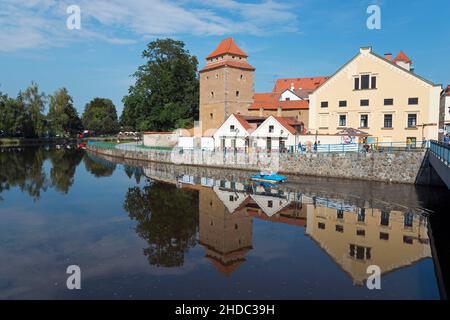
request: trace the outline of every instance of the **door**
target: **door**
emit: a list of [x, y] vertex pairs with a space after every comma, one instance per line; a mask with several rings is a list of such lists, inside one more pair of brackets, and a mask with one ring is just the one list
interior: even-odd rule
[[280, 137], [279, 146], [279, 147], [280, 150], [278, 151], [283, 152], [285, 149], [285, 140], [281, 138]]

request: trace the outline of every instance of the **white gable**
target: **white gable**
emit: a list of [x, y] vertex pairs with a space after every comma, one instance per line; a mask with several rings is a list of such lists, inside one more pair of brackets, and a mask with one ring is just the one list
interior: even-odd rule
[[[272, 137], [270, 136], [277, 137], [287, 137], [292, 134], [274, 117], [270, 115], [252, 134], [253, 137]], [[272, 125], [273, 127], [273, 132], [270, 132], [270, 129]]]
[[289, 100], [294, 101], [303, 100], [293, 92], [292, 91], [287, 89], [281, 95], [279, 101], [285, 101]]
[[249, 136], [249, 132], [245, 129], [233, 114], [227, 118], [227, 119], [219, 128], [214, 134], [214, 139], [218, 139], [221, 137], [231, 137], [229, 136], [238, 137], [245, 137]]

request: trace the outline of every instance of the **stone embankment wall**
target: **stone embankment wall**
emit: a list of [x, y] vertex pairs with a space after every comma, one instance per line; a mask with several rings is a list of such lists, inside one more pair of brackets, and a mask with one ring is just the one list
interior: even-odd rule
[[423, 162], [426, 152], [425, 150], [388, 152], [382, 153], [323, 153], [298, 155], [300, 154], [254, 154], [190, 151], [181, 152], [177, 151], [172, 152], [152, 150], [134, 151], [115, 149], [106, 149], [98, 148], [92, 145], [87, 145], [89, 151], [117, 158], [183, 165], [189, 165], [231, 169], [260, 171], [260, 170], [299, 175], [305, 175], [340, 178], [411, 184], [415, 183]]

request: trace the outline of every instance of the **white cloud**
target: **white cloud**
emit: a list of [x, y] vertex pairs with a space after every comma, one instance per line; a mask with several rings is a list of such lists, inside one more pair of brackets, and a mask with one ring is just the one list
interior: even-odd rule
[[[157, 36], [171, 36], [187, 34], [200, 36], [205, 35], [245, 34], [260, 35], [277, 32], [296, 32], [297, 18], [291, 5], [284, 4], [271, 0], [263, 0], [257, 3], [246, 3], [234, 0], [211, 0], [207, 2], [188, 0], [84, 0], [74, 1], [64, 0], [60, 1], [52, 0], [29, 0], [25, 2], [20, 0], [2, 0], [2, 5], [0, 13], [0, 26], [2, 31], [0, 35], [0, 51], [13, 51], [32, 48], [60, 46], [72, 41], [102, 41], [114, 44], [128, 44], [145, 38]], [[66, 30], [66, 24], [67, 15], [66, 11], [67, 5], [77, 4], [81, 7], [82, 30]]]

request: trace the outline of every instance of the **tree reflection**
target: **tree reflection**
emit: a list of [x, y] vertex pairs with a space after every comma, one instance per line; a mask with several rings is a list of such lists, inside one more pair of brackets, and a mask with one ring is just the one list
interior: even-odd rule
[[57, 191], [67, 194], [74, 181], [75, 172], [76, 168], [80, 163], [84, 153], [82, 149], [69, 149], [67, 150], [59, 150], [50, 153], [50, 158], [52, 165], [50, 176], [52, 184]]
[[[35, 201], [40, 199], [42, 192], [46, 192], [48, 188], [53, 187], [58, 191], [67, 194], [71, 186], [73, 185], [76, 168], [80, 163], [84, 153], [83, 149], [69, 148], [58, 149], [48, 146], [40, 147], [20, 147], [0, 148], [0, 193], [14, 188], [18, 188], [23, 192], [27, 194]], [[48, 159], [51, 164], [50, 172], [46, 172], [44, 164]]]
[[29, 148], [0, 148], [0, 193], [1, 193], [12, 188], [18, 187], [21, 191], [29, 194], [34, 200], [38, 200], [40, 198], [41, 192], [47, 190], [49, 183], [42, 166], [47, 156], [47, 152], [41, 148], [27, 147]]
[[100, 158], [96, 157], [91, 154], [85, 154], [84, 159], [83, 158], [86, 170], [96, 177], [108, 177], [112, 175], [116, 168], [116, 164]]
[[137, 167], [126, 165], [124, 165], [124, 169], [126, 174], [130, 179], [134, 177], [137, 184], [139, 184], [141, 179], [143, 175], [143, 171], [142, 167]]
[[144, 249], [144, 253], [147, 257], [150, 264], [153, 265], [167, 267], [173, 267], [182, 266], [184, 262], [184, 256], [187, 251], [196, 244], [196, 234], [198, 230], [198, 192], [193, 190], [179, 189], [172, 185], [161, 183], [152, 183], [142, 188], [135, 187], [128, 190], [124, 204], [124, 209], [128, 212], [130, 217], [138, 222], [136, 231], [140, 237], [147, 241], [149, 246]]

